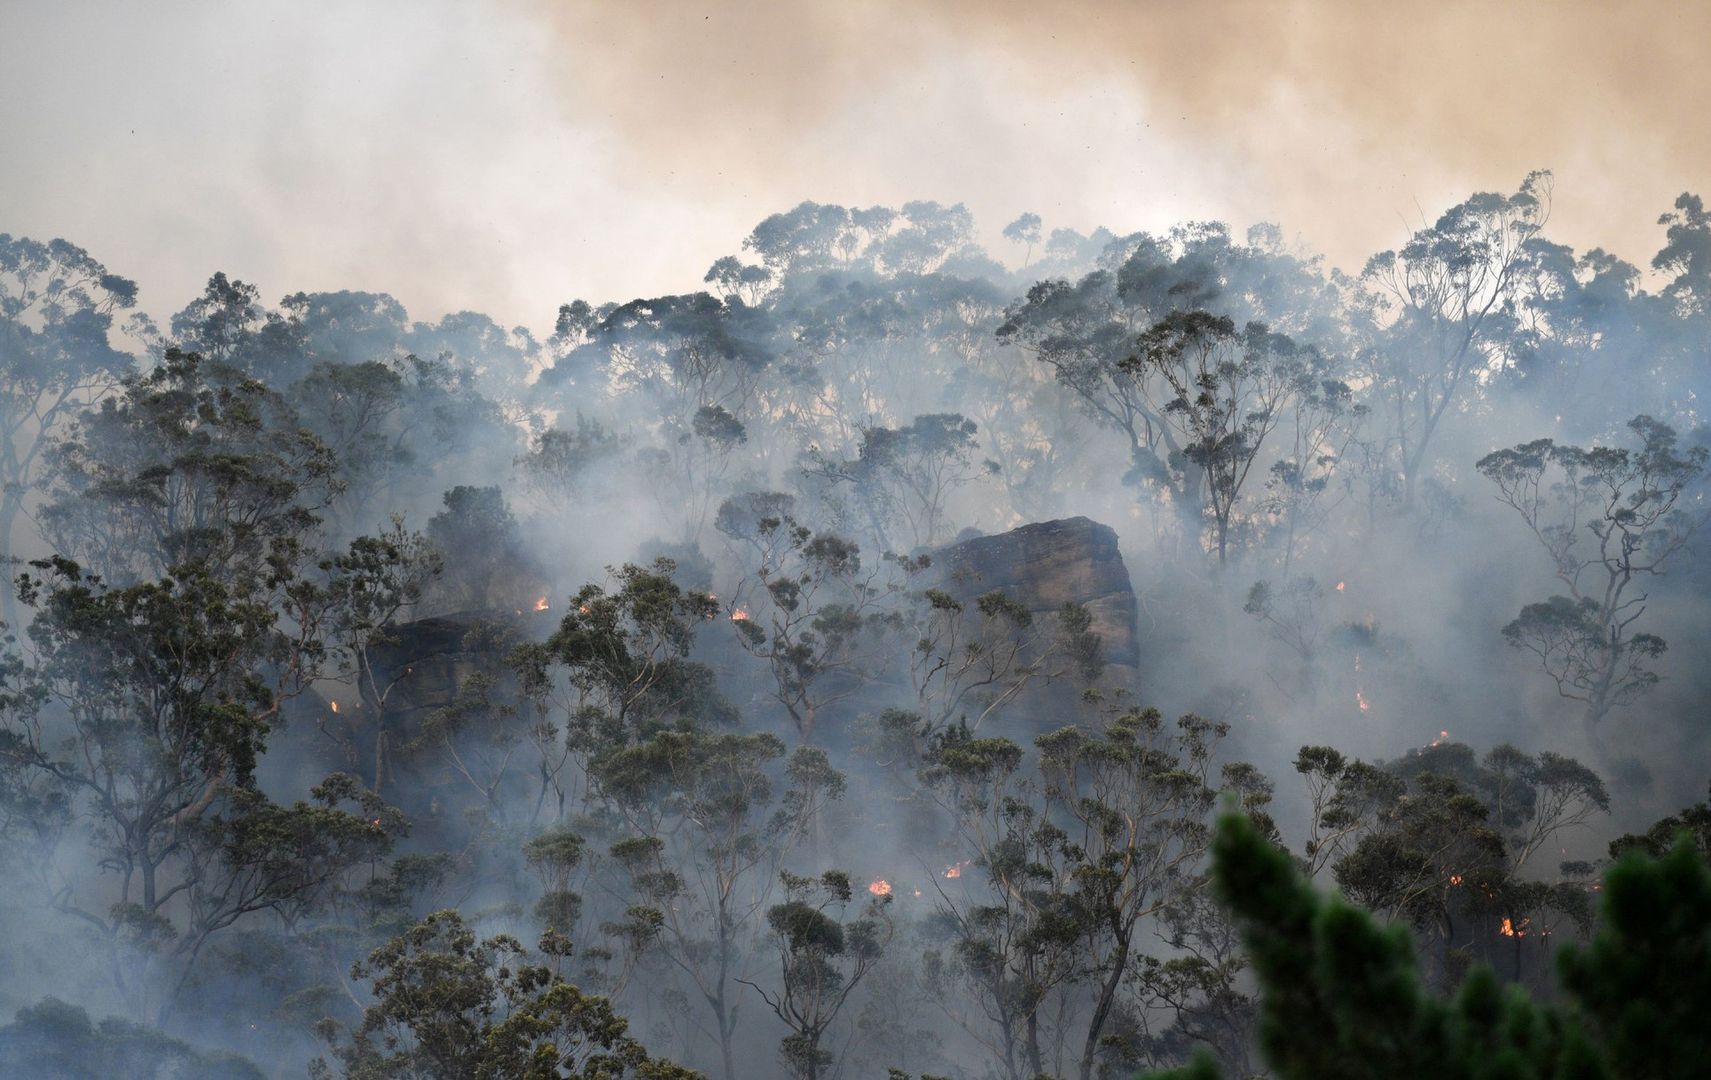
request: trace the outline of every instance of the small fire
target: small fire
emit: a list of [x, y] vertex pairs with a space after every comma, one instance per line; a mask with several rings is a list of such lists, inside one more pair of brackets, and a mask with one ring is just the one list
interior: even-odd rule
[[1504, 936], [1517, 938], [1526, 936], [1526, 929], [1530, 923], [1530, 918], [1522, 918], [1518, 924], [1512, 924], [1511, 919], [1505, 916], [1502, 921], [1500, 931]]
[[916, 898], [921, 898], [922, 894], [921, 890], [917, 888], [913, 890], [913, 896]]
[[1440, 730], [1437, 736], [1429, 743], [1429, 747], [1437, 747], [1444, 744], [1450, 740], [1450, 734], [1445, 730]]
[[948, 879], [955, 879], [960, 877], [962, 872], [961, 863], [946, 868], [942, 875]]
[[1343, 581], [1338, 581], [1335, 586], [1336, 591], [1341, 592], [1345, 592], [1346, 583]]
[[330, 701], [330, 707], [332, 712], [337, 713], [339, 712], [339, 706], [336, 700], [334, 701]]
[[750, 619], [749, 613], [745, 609], [737, 608], [730, 613], [730, 620], [734, 622], [746, 621]]
[[534, 602], [533, 610], [537, 612], [541, 612], [549, 610], [549, 601], [548, 596], [543, 595]]
[[371, 824], [378, 829], [382, 827], [382, 818], [377, 817], [371, 820]]
[[1357, 706], [1362, 713], [1369, 711], [1370, 707], [1370, 703], [1365, 698], [1361, 691], [1357, 690], [1355, 695]]
[[1448, 878], [1450, 886], [1460, 886], [1464, 880], [1462, 875], [1454, 874]]
[[588, 606], [584, 604], [579, 606], [578, 610], [580, 614], [585, 616], [589, 614], [590, 610]]
[[881, 879], [876, 879], [867, 886], [868, 891], [875, 897], [885, 897], [891, 895], [892, 891], [892, 886], [887, 880]]

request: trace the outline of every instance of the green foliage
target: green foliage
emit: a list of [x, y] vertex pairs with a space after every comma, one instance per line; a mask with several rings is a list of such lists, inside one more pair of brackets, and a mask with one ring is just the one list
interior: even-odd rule
[[[1261, 987], [1260, 1044], [1268, 1065], [1282, 1078], [1453, 1077], [1632, 1078], [1690, 1076], [1711, 1051], [1700, 1015], [1711, 996], [1711, 870], [1685, 839], [1658, 861], [1633, 852], [1607, 875], [1599, 929], [1585, 948], [1566, 948], [1561, 959], [1563, 983], [1573, 1000], [1560, 1006], [1536, 1003], [1521, 988], [1503, 988], [1489, 969], [1478, 965], [1450, 998], [1433, 996], [1421, 981], [1405, 929], [1381, 926], [1367, 913], [1315, 890], [1300, 877], [1288, 855], [1274, 847], [1242, 815], [1228, 814], [1220, 822], [1214, 848], [1214, 876], [1220, 897], [1235, 915]], [[1209, 1079], [1217, 1071], [1204, 1059], [1185, 1069], [1152, 1076]]]
[[647, 568], [628, 564], [612, 572], [613, 589], [590, 583], [571, 597], [569, 608], [556, 631], [543, 647], [523, 646], [512, 656], [528, 690], [539, 697], [557, 674], [567, 679], [576, 696], [567, 721], [572, 744], [587, 753], [606, 745], [617, 745], [665, 727], [725, 726], [735, 718], [735, 710], [717, 689], [710, 669], [687, 658], [696, 633], [718, 611], [713, 596], [683, 587], [675, 579], [675, 564], [663, 557]]
[[1499, 500], [1515, 509], [1545, 552], [1570, 594], [1527, 605], [1501, 632], [1512, 647], [1534, 654], [1562, 697], [1584, 704], [1587, 732], [1599, 743], [1599, 724], [1609, 712], [1651, 691], [1661, 677], [1650, 666], [1666, 652], [1665, 639], [1637, 628], [1649, 594], [1631, 590], [1637, 580], [1657, 576], [1711, 514], [1690, 505], [1687, 490], [1703, 474], [1711, 451], [1702, 445], [1678, 451], [1675, 430], [1643, 414], [1626, 425], [1640, 443], [1637, 449], [1615, 446], [1573, 447], [1545, 438], [1488, 454], [1477, 463], [1477, 469], [1497, 486]]
[[1662, 858], [1651, 859], [1638, 852], [1627, 854], [1606, 874], [1600, 931], [1583, 947], [1567, 946], [1559, 960], [1563, 984], [1586, 1014], [1591, 1035], [1602, 1046], [1614, 1076], [1639, 1078], [1688, 1076], [1701, 1069], [1711, 1055], [1711, 1035], [1701, 1021], [1711, 997], [1711, 872], [1694, 842], [1682, 835]]
[[[346, 1036], [331, 1019], [318, 1026], [342, 1077], [352, 1080], [420, 1078], [427, 1080], [543, 1080], [563, 1078], [582, 1080], [694, 1080], [699, 1074], [654, 1057], [627, 1032], [628, 1024], [604, 998], [587, 995], [542, 964], [531, 962], [526, 948], [505, 934], [479, 941], [455, 911], [436, 912], [353, 967], [352, 978], [370, 981], [376, 1002], [365, 1010], [360, 1025]], [[549, 934], [541, 943], [548, 956], [568, 953], [568, 943]], [[316, 1060], [310, 1075], [329, 1078], [336, 1074], [325, 1060]]]
[[1177, 431], [1178, 441], [1165, 464], [1185, 476], [1178, 487], [1196, 507], [1203, 500], [1212, 520], [1215, 549], [1221, 565], [1227, 562], [1231, 530], [1246, 481], [1268, 436], [1283, 419], [1285, 404], [1300, 390], [1315, 383], [1319, 361], [1315, 354], [1256, 321], [1239, 331], [1232, 319], [1203, 310], [1174, 310], [1140, 336], [1138, 354], [1119, 362], [1140, 384], [1164, 423]]
[[952, 492], [978, 478], [973, 459], [977, 447], [978, 424], [957, 413], [917, 415], [909, 424], [896, 427], [868, 426], [861, 429], [858, 451], [854, 459], [839, 459], [811, 449], [809, 474], [832, 485], [847, 484], [856, 492], [882, 550], [918, 550], [944, 540], [947, 501]]
[[781, 1041], [780, 1058], [790, 1075], [801, 1080], [820, 1080], [836, 1060], [820, 1044], [851, 994], [880, 959], [893, 931], [886, 911], [891, 896], [871, 898], [857, 918], [843, 922], [837, 917], [851, 903], [853, 892], [848, 874], [829, 870], [816, 879], [782, 874], [787, 900], [768, 909], [766, 917], [780, 957], [780, 983], [774, 992], [755, 987], [772, 1010], [792, 1031]]
[[[779, 503], [767, 495], [752, 495], [729, 500], [719, 513], [720, 529], [753, 545], [759, 560], [752, 612], [734, 602], [730, 615], [740, 646], [767, 664], [773, 679], [772, 693], [805, 743], [814, 741], [820, 713], [830, 705], [853, 695], [865, 682], [878, 676], [888, 662], [884, 649], [902, 619], [883, 603], [902, 586], [882, 578], [882, 570], [864, 568], [858, 544], [833, 533], [813, 531], [789, 516], [770, 516]], [[758, 512], [767, 515], [752, 521], [748, 516]]]
[[94, 1024], [85, 1010], [51, 997], [20, 1009], [14, 1022], [0, 1028], [0, 1071], [9, 1076], [41, 1078], [45, 1080], [110, 1080], [116, 1076], [143, 1080], [264, 1080], [266, 1074], [252, 1062], [230, 1053], [205, 1053], [158, 1031], [112, 1017]]
[[1688, 835], [1701, 855], [1711, 861], [1711, 798], [1692, 805], [1655, 823], [1642, 834], [1627, 834], [1612, 841], [1610, 845], [1611, 858], [1619, 858], [1630, 850], [1638, 850], [1654, 856], [1664, 856], [1681, 833]]
[[195, 562], [224, 577], [303, 557], [300, 547], [318, 525], [318, 513], [342, 486], [333, 452], [300, 425], [290, 404], [276, 391], [228, 366], [170, 349], [157, 368], [124, 376], [118, 394], [83, 412], [54, 447], [50, 461], [50, 505], [43, 509], [43, 527], [59, 555], [77, 558], [116, 581], [156, 576], [172, 566]]
[[453, 610], [530, 607], [537, 599], [543, 579], [532, 556], [525, 549], [518, 524], [499, 487], [457, 486], [443, 493], [444, 509], [427, 522], [425, 534], [448, 567], [435, 586], [434, 601]]
[[[137, 284], [110, 272], [84, 250], [63, 240], [42, 242], [0, 233], [0, 556], [9, 561], [13, 558], [14, 527], [31, 489], [42, 479], [46, 453], [61, 434], [61, 426], [91, 401], [113, 390], [133, 359], [110, 343], [115, 315], [136, 305]], [[145, 318], [135, 316], [131, 328], [142, 334], [149, 330]]]

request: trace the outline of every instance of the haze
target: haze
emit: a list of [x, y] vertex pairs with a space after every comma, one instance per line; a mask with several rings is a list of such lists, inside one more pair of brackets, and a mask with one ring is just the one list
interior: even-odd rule
[[807, 198], [856, 206], [928, 198], [969, 204], [986, 238], [1021, 211], [1041, 212], [1049, 227], [1158, 229], [1184, 219], [1282, 222], [1291, 240], [1349, 270], [1467, 191], [1510, 188], [1529, 168], [1554, 168], [1558, 179], [1552, 235], [1583, 250], [1656, 251], [1658, 214], [1711, 162], [1711, 132], [1698, 119], [1711, 79], [1696, 52], [1711, 35], [1711, 9], [1673, 4], [1321, 4], [803, 4], [297, 3], [119, 5], [14, 1], [0, 10], [0, 126], [8, 135], [0, 187], [10, 229], [27, 235], [71, 237], [147, 285], [141, 306], [157, 315], [178, 309], [216, 268], [261, 285], [265, 298], [303, 287], [391, 290], [420, 318], [472, 307], [539, 330], [567, 297], [606, 300], [690, 287], [764, 215]]

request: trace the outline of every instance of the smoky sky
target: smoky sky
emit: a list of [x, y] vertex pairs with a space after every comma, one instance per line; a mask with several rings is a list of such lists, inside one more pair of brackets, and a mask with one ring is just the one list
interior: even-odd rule
[[69, 238], [144, 286], [143, 306], [160, 317], [182, 305], [214, 269], [257, 282], [270, 300], [296, 288], [390, 290], [422, 318], [469, 307], [542, 330], [564, 299], [606, 300], [687, 289], [761, 217], [805, 199], [861, 205], [925, 198], [967, 202], [995, 250], [1003, 223], [1029, 209], [1049, 227], [1159, 229], [1181, 220], [1277, 221], [1291, 240], [1349, 270], [1471, 190], [1512, 189], [1530, 168], [1557, 171], [1552, 236], [1581, 248], [1603, 246], [1643, 264], [1660, 244], [1657, 216], [1711, 174], [1711, 129], [1701, 120], [1711, 76], [1699, 53], [1711, 34], [1711, 6], [1662, 4], [841, 2], [588, 4], [526, 0], [228, 4], [187, 0], [143, 5], [16, 0], [0, 6], [0, 231]]

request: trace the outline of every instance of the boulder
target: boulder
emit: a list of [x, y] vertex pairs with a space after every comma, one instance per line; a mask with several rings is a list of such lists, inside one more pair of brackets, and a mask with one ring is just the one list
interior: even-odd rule
[[1113, 529], [1083, 516], [1026, 525], [1004, 533], [966, 539], [932, 553], [932, 576], [937, 585], [964, 602], [998, 589], [1027, 608], [1037, 618], [1054, 618], [1066, 602], [1084, 606], [1092, 616], [1092, 631], [1100, 636], [1108, 671], [1104, 683], [1131, 686], [1139, 663], [1136, 597]]
[[386, 701], [387, 721], [404, 733], [416, 733], [427, 716], [455, 701], [459, 685], [476, 672], [494, 668], [512, 641], [551, 628], [534, 624], [547, 622], [525, 613], [499, 610], [478, 610], [431, 617], [397, 625], [389, 629], [392, 640], [371, 650], [371, 660], [378, 684], [392, 687]]

